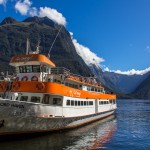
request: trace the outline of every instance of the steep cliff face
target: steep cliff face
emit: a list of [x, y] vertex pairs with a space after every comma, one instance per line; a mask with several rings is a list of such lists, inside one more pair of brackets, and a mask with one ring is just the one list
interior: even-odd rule
[[[17, 54], [25, 54], [26, 50], [26, 39], [29, 37], [31, 50], [35, 50], [37, 45], [38, 41], [40, 41], [40, 53], [47, 55], [54, 40], [57, 34], [61, 27], [61, 26], [55, 23], [51, 20], [46, 17], [41, 18], [37, 17], [32, 17], [28, 18], [21, 22], [15, 20], [15, 19], [8, 17], [10, 18], [5, 18], [0, 25], [0, 72], [3, 71], [12, 71], [12, 67], [11, 69], [8, 64], [10, 60], [11, 57]], [[85, 76], [89, 76], [91, 73], [90, 69], [88, 67], [84, 62], [81, 57], [77, 54], [71, 38], [69, 33], [65, 28], [63, 26], [60, 32], [50, 53], [51, 59], [57, 66], [61, 67], [65, 67], [71, 70], [71, 72], [75, 73], [76, 74], [80, 74]]]
[[134, 94], [136, 98], [143, 99], [149, 99], [150, 101], [150, 74], [136, 89], [132, 94]]

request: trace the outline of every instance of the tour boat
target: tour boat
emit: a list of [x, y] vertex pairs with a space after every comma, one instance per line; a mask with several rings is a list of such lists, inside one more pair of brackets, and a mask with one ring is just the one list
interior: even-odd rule
[[33, 53], [27, 54], [17, 55], [13, 57], [10, 62], [10, 65], [16, 68], [16, 76], [12, 78], [4, 78], [0, 82], [0, 135], [9, 135], [14, 134], [33, 133], [44, 132], [61, 130], [68, 129], [80, 126], [100, 119], [105, 118], [113, 114], [117, 107], [116, 104], [116, 94], [107, 94], [101, 84], [98, 83], [94, 77], [85, 77], [78, 75], [72, 74], [68, 69], [61, 67], [56, 67], [54, 63], [46, 56], [41, 54]]

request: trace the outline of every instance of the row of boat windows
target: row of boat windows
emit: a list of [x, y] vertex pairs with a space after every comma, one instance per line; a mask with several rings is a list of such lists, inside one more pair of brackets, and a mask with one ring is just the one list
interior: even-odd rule
[[21, 66], [17, 67], [17, 72], [22, 73], [30, 73], [35, 72], [36, 73], [41, 71], [46, 72], [46, 66], [41, 67], [40, 65], [27, 65], [25, 66]]
[[[87, 91], [90, 91], [103, 93], [104, 91], [104, 89], [102, 88], [96, 88], [88, 86], [87, 87]], [[65, 82], [64, 84], [69, 87], [76, 88], [77, 89], [81, 89], [82, 87], [82, 85], [73, 84], [68, 82]], [[61, 82], [60, 80], [54, 79], [54, 82], [58, 83], [62, 83]], [[51, 79], [47, 80], [50, 81], [50, 80]]]
[[[83, 101], [71, 100], [67, 100], [66, 105], [69, 106], [86, 106], [93, 105], [93, 101]], [[100, 100], [102, 101], [99, 101], [99, 105], [111, 104], [115, 104], [117, 102], [114, 100], [104, 101]]]
[[108, 101], [99, 101], [99, 105], [111, 104], [115, 104], [116, 103], [115, 100], [110, 100]]
[[[87, 99], [87, 101], [71, 100], [67, 100], [66, 103], [67, 106], [91, 106], [93, 105], [93, 101], [88, 101]], [[45, 97], [42, 101], [43, 104], [49, 104], [53, 105], [62, 106], [62, 102], [61, 98], [53, 98], [51, 102]], [[33, 96], [32, 96], [30, 100], [30, 102], [39, 103], [41, 103], [41, 97]], [[102, 101], [99, 101], [99, 105], [114, 104], [117, 102], [114, 100], [104, 101], [100, 100]], [[21, 96], [20, 101], [29, 101], [29, 97], [27, 96]]]
[[[61, 98], [53, 98], [51, 104], [49, 100], [50, 99], [44, 98], [42, 101], [43, 104], [49, 104], [61, 106], [62, 104]], [[41, 97], [33, 96], [32, 96], [30, 100], [30, 102], [39, 103], [41, 103]], [[29, 97], [27, 96], [21, 96], [20, 101], [29, 101]]]
[[69, 106], [86, 106], [93, 105], [93, 101], [79, 101], [71, 100], [67, 100], [66, 105]]

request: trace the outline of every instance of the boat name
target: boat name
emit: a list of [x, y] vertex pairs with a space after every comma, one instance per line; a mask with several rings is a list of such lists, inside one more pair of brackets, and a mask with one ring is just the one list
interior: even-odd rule
[[9, 107], [13, 107], [23, 109], [24, 107], [24, 105], [16, 104], [4, 103], [0, 103], [0, 106]]
[[81, 96], [81, 93], [75, 90], [71, 91], [73, 90], [70, 90], [70, 96], [74, 97], [72, 96], [79, 97]]
[[18, 57], [17, 56], [16, 61], [28, 61], [32, 59], [32, 57]]

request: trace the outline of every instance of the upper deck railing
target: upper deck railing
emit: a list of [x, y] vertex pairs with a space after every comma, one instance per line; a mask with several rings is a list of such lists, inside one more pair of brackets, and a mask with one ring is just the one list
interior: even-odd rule
[[63, 67], [53, 67], [55, 68], [51, 68], [51, 74], [61, 75], [70, 76], [70, 70], [67, 69]]
[[69, 79], [76, 81], [81, 82], [88, 84], [97, 85], [95, 86], [100, 86], [102, 85], [98, 82], [97, 81], [95, 77], [86, 77], [79, 75], [71, 73], [69, 72], [71, 71], [63, 67], [53, 67], [55, 68], [51, 68], [51, 74], [58, 75], [63, 75]]

